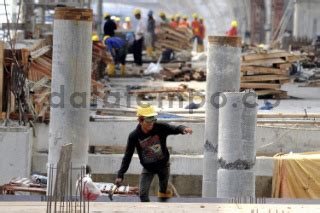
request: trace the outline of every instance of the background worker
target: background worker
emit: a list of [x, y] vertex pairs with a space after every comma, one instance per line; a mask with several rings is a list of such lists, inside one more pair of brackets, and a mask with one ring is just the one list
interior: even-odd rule
[[155, 40], [156, 35], [155, 34], [156, 23], [154, 18], [153, 15], [153, 11], [150, 10], [148, 13], [147, 29], [145, 42], [147, 54], [148, 57], [152, 58], [153, 56], [153, 51]]
[[140, 72], [142, 69], [142, 51], [144, 39], [145, 27], [141, 19], [141, 10], [139, 9], [135, 9], [134, 11], [134, 15], [138, 22], [135, 31], [135, 39], [133, 45], [133, 49], [134, 61], [137, 66], [141, 67], [141, 68]]
[[197, 52], [200, 52], [201, 47], [201, 43], [203, 46], [203, 42], [201, 38], [200, 27], [200, 23], [198, 19], [198, 14], [195, 13], [192, 15], [194, 19], [192, 22], [191, 27], [192, 25], [193, 37], [193, 41], [196, 40], [197, 44]]
[[161, 19], [161, 23], [168, 24], [169, 24], [169, 19], [167, 18], [165, 13], [164, 12], [160, 12], [159, 15], [159, 16]]
[[131, 30], [132, 28], [131, 21], [130, 17], [125, 17], [125, 23], [123, 23], [123, 29], [127, 30]]
[[120, 63], [120, 71], [122, 76], [126, 75], [125, 74], [125, 64], [127, 52], [126, 42], [122, 39], [118, 37], [116, 37], [104, 36], [104, 37], [103, 41], [105, 45], [107, 50], [109, 51], [112, 56], [113, 60], [113, 63], [108, 64], [108, 75], [110, 76], [114, 76], [115, 74], [115, 65]]
[[182, 28], [189, 28], [190, 26], [189, 22], [188, 21], [188, 16], [184, 16], [182, 21], [179, 23], [179, 27]]
[[121, 18], [119, 17], [115, 17], [115, 21], [117, 28], [117, 30], [120, 30], [121, 28]]
[[178, 27], [177, 23], [175, 19], [175, 16], [173, 15], [172, 14], [171, 19], [169, 25], [174, 28], [177, 28]]
[[238, 24], [236, 20], [233, 20], [231, 23], [231, 27], [229, 31], [227, 33], [228, 36], [237, 36], [238, 32], [237, 34], [237, 28]]
[[170, 156], [166, 143], [166, 136], [180, 134], [192, 134], [192, 129], [184, 126], [175, 126], [164, 123], [157, 123], [157, 114], [153, 107], [148, 104], [143, 105], [138, 107], [137, 114], [139, 123], [134, 131], [131, 132], [128, 138], [126, 149], [121, 166], [114, 184], [120, 185], [123, 181], [124, 175], [128, 169], [135, 149], [136, 149], [143, 169], [140, 178], [139, 193], [141, 202], [149, 202], [149, 190], [154, 176], [157, 175], [159, 179], [159, 188], [158, 197], [161, 199], [167, 199], [173, 196], [173, 192], [167, 189], [170, 172], [170, 164], [169, 160]]
[[111, 37], [115, 35], [115, 31], [117, 28], [117, 27], [116, 23], [112, 20], [110, 15], [111, 14], [107, 13], [106, 12], [105, 17], [104, 32], [104, 36], [109, 36]]
[[198, 52], [203, 52], [204, 50], [204, 42], [206, 30], [204, 23], [204, 19], [202, 18], [199, 19], [200, 25], [200, 36], [199, 34], [200, 40], [198, 44]]

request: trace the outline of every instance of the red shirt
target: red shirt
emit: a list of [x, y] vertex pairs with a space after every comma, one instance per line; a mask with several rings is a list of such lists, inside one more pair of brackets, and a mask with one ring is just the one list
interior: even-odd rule
[[232, 27], [227, 33], [228, 36], [237, 36], [237, 28], [236, 27]]
[[201, 37], [200, 28], [200, 22], [198, 20], [194, 20], [192, 23], [192, 27], [193, 33], [194, 36], [198, 36]]

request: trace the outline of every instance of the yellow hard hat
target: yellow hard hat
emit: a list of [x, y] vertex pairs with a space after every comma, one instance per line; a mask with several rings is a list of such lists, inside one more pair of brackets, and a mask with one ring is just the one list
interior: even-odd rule
[[180, 18], [181, 16], [178, 12], [175, 16], [175, 18]]
[[105, 19], [108, 15], [109, 16], [111, 15], [109, 13], [105, 13], [104, 16]]
[[238, 22], [235, 20], [234, 19], [231, 23], [232, 28], [233, 27], [237, 27], [238, 26]]
[[171, 15], [171, 17], [170, 17], [172, 20], [175, 19], [175, 15]]
[[183, 16], [183, 19], [188, 19], [188, 16]]
[[104, 42], [111, 37], [108, 35], [107, 35], [103, 37], [103, 42]]
[[125, 20], [125, 22], [130, 22], [131, 18], [130, 20], [130, 17], [126, 17]]
[[202, 17], [198, 20], [204, 21], [204, 18]]
[[194, 18], [198, 18], [198, 14], [197, 13], [193, 13], [192, 16]]
[[141, 10], [140, 9], [136, 9], [133, 11], [134, 15], [141, 14]]
[[138, 106], [137, 110], [137, 114], [136, 114], [139, 118], [139, 116], [148, 117], [156, 116], [159, 114], [155, 111], [154, 107], [147, 103], [145, 103]]
[[99, 36], [97, 35], [92, 35], [92, 41], [99, 41]]
[[164, 17], [165, 15], [165, 13], [164, 12], [160, 12], [159, 15], [160, 17]]
[[117, 22], [121, 21], [121, 18], [120, 17], [116, 17], [115, 20]]

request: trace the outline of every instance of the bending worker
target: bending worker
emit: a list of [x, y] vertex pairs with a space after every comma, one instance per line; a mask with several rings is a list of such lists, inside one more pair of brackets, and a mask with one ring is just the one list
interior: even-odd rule
[[124, 76], [125, 74], [125, 64], [127, 52], [126, 42], [122, 39], [118, 37], [116, 37], [104, 36], [103, 42], [108, 50], [112, 56], [113, 60], [114, 63], [109, 64], [108, 67], [108, 75], [110, 76], [114, 76], [115, 74], [115, 65], [119, 63], [122, 65], [120, 65], [121, 75]]
[[136, 148], [143, 169], [140, 177], [139, 190], [141, 202], [149, 202], [149, 190], [152, 182], [155, 175], [157, 175], [159, 179], [159, 188], [158, 197], [163, 201], [173, 196], [173, 192], [167, 189], [170, 172], [170, 164], [169, 160], [170, 156], [166, 143], [167, 136], [181, 134], [192, 134], [192, 129], [184, 126], [175, 126], [164, 123], [157, 123], [157, 114], [152, 106], [148, 104], [144, 104], [139, 106], [137, 110], [138, 121], [139, 123], [136, 128], [129, 135], [125, 153], [123, 158], [122, 163], [115, 182], [118, 186], [122, 183], [124, 176], [129, 167], [133, 154]]

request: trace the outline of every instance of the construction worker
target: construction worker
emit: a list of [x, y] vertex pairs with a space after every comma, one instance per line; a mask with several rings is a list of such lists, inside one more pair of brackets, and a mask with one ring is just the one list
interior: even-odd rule
[[123, 29], [127, 30], [131, 30], [132, 28], [131, 21], [130, 17], [125, 17], [125, 23], [123, 23]]
[[139, 9], [135, 9], [134, 11], [134, 15], [138, 22], [136, 27], [135, 34], [135, 39], [133, 45], [133, 49], [134, 61], [137, 66], [141, 67], [140, 70], [141, 72], [142, 70], [142, 51], [144, 39], [145, 30], [145, 26], [142, 21], [141, 18], [141, 10]]
[[237, 36], [237, 28], [238, 24], [236, 20], [233, 20], [231, 23], [231, 28], [230, 29], [227, 33], [228, 36]]
[[126, 75], [125, 74], [125, 64], [127, 52], [126, 42], [122, 39], [118, 37], [116, 37], [104, 36], [103, 41], [104, 44], [106, 48], [110, 53], [111, 54], [113, 59], [113, 63], [108, 64], [108, 75], [110, 76], [114, 76], [115, 74], [115, 65], [120, 63], [120, 71], [122, 76]]
[[161, 19], [161, 23], [168, 24], [169, 22], [169, 20], [167, 18], [165, 13], [164, 12], [160, 12], [159, 15], [159, 16]]
[[194, 20], [193, 19], [191, 26], [192, 24], [193, 37], [193, 41], [196, 40], [197, 44], [197, 52], [201, 51], [200, 50], [199, 46], [203, 45], [203, 42], [201, 38], [200, 27], [200, 23], [198, 19], [198, 14], [195, 13], [191, 16], [193, 16]]
[[169, 25], [174, 28], [177, 28], [178, 27], [177, 23], [175, 19], [175, 16], [173, 15], [172, 14], [171, 19]]
[[190, 26], [189, 22], [188, 21], [188, 16], [184, 16], [182, 21], [179, 23], [179, 27], [182, 28], [189, 28]]
[[150, 10], [148, 13], [147, 30], [145, 37], [146, 37], [145, 42], [147, 52], [147, 56], [151, 58], [153, 57], [153, 51], [155, 39], [155, 30], [156, 26], [155, 19], [153, 17], [153, 11]]
[[92, 36], [92, 41], [95, 42], [99, 42], [99, 36], [95, 34], [93, 35]]
[[110, 14], [108, 13], [106, 13], [104, 17], [105, 17], [104, 32], [104, 36], [111, 36], [111, 37], [115, 35], [115, 30], [117, 29], [117, 25], [116, 24], [111, 18]]
[[170, 155], [166, 143], [167, 136], [181, 134], [192, 134], [192, 129], [188, 127], [180, 125], [181, 126], [175, 126], [164, 123], [157, 123], [157, 113], [151, 105], [147, 104], [143, 104], [137, 108], [137, 115], [139, 124], [137, 125], [136, 129], [131, 132], [128, 138], [126, 149], [115, 183], [118, 187], [123, 182], [124, 176], [129, 167], [133, 154], [136, 148], [143, 169], [140, 178], [139, 188], [140, 192], [139, 193], [141, 202], [149, 202], [149, 190], [155, 174], [159, 179], [159, 187], [158, 196], [162, 202], [163, 201], [173, 196], [173, 192], [168, 189], [168, 183], [170, 172], [170, 161], [169, 163]]
[[205, 38], [205, 34], [206, 30], [204, 23], [204, 19], [202, 18], [199, 19], [200, 25], [200, 36], [199, 34], [200, 40], [198, 46], [198, 52], [203, 52], [204, 50], [204, 42], [203, 42]]
[[118, 30], [122, 29], [121, 28], [121, 18], [119, 17], [115, 17], [115, 22]]
[[179, 27], [181, 16], [178, 12], [175, 16], [176, 27]]

